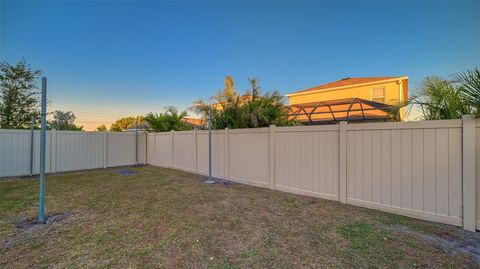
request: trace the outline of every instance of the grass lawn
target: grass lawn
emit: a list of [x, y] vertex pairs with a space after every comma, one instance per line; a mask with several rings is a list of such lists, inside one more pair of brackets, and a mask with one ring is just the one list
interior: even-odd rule
[[17, 228], [18, 223], [37, 214], [38, 181], [26, 179], [0, 180], [0, 267], [12, 268], [25, 267], [107, 267], [228, 268], [357, 267], [404, 268], [419, 267], [470, 268], [479, 266], [472, 255], [462, 251], [461, 243], [472, 239], [474, 245], [480, 241], [478, 236], [455, 227], [422, 221], [324, 200], [242, 185], [209, 185], [202, 183], [205, 177], [177, 171], [147, 166], [130, 169], [140, 173], [132, 176], [123, 176], [110, 169], [52, 175], [47, 177], [46, 207], [47, 215], [67, 213], [66, 218], [57, 222], [29, 228]]

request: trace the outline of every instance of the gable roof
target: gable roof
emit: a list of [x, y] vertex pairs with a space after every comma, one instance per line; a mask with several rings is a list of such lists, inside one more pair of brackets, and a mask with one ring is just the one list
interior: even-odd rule
[[408, 77], [396, 76], [393, 76], [389, 77], [376, 77], [354, 78], [346, 78], [332, 82], [307, 89], [298, 91], [292, 94], [287, 94], [287, 96], [302, 93], [313, 91], [323, 90], [336, 88], [352, 86], [362, 84], [366, 84], [385, 81], [397, 79], [408, 79]]

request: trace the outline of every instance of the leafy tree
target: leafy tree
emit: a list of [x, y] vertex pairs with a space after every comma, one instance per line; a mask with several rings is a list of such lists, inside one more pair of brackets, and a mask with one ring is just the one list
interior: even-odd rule
[[195, 112], [201, 114], [205, 121], [208, 117], [208, 110], [212, 107], [212, 128], [216, 129], [231, 128], [248, 128], [267, 127], [273, 124], [278, 126], [295, 125], [298, 123], [288, 117], [289, 111], [288, 107], [285, 105], [285, 101], [278, 91], [263, 94], [256, 79], [249, 79], [251, 89], [246, 91], [244, 95], [239, 95], [235, 87], [233, 78], [227, 76], [225, 79], [225, 88], [210, 99], [214, 104], [210, 105], [201, 99], [195, 102], [191, 108]]
[[107, 131], [107, 128], [105, 124], [103, 124], [99, 126], [95, 129], [100, 132], [104, 132]]
[[40, 121], [40, 113], [39, 108], [40, 102], [37, 84], [37, 80], [43, 71], [39, 70], [33, 70], [30, 65], [23, 59], [14, 66], [6, 62], [0, 63], [0, 128], [11, 128], [16, 129], [29, 128], [31, 121], [31, 117], [34, 116], [37, 123]]
[[137, 117], [127, 117], [116, 120], [110, 127], [110, 131], [115, 132], [121, 132], [125, 130], [125, 129], [134, 128], [137, 121], [139, 125], [144, 123], [144, 118], [143, 116], [139, 116]]
[[53, 119], [49, 124], [49, 128], [51, 129], [62, 130], [81, 131], [83, 130], [83, 126], [79, 126], [75, 125], [74, 120], [75, 122], [76, 117], [72, 111], [67, 111], [55, 110], [53, 113]]
[[415, 98], [413, 103], [419, 106], [423, 115], [423, 119], [428, 120], [453, 119], [460, 119], [463, 115], [472, 113], [473, 111], [471, 104], [466, 98], [462, 88], [452, 82], [436, 76], [431, 76], [424, 79], [417, 91], [417, 95]]
[[170, 107], [166, 107], [166, 112], [160, 114], [149, 112], [145, 117], [145, 121], [148, 125], [148, 130], [156, 132], [162, 132], [174, 130], [177, 131], [188, 130], [193, 129], [182, 120], [188, 115], [186, 111], [179, 112], [176, 107], [172, 106], [168, 106]]
[[476, 117], [480, 117], [480, 71], [477, 67], [473, 70], [470, 70], [454, 75], [453, 79], [453, 83], [457, 84], [461, 89], [464, 98], [467, 103], [471, 106], [475, 113]]

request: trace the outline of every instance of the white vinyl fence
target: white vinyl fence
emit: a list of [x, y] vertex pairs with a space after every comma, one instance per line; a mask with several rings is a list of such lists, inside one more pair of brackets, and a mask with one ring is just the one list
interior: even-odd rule
[[[475, 193], [475, 169], [480, 166], [480, 158], [475, 158], [480, 152], [480, 124], [471, 118], [461, 120], [385, 123], [369, 123], [310, 126], [215, 130], [212, 136], [212, 168], [214, 177], [277, 190], [338, 201], [350, 204], [463, 227], [468, 230], [475, 230], [476, 224], [480, 229], [480, 203], [476, 210], [476, 193], [480, 194], [480, 184], [476, 184], [477, 189]], [[208, 171], [208, 131], [198, 131], [151, 133], [147, 135], [147, 164], [171, 168], [206, 175]]]
[[[340, 202], [463, 227], [468, 230], [480, 229], [480, 184], [480, 149], [480, 122], [470, 117], [460, 120], [384, 123], [367, 123], [314, 126], [276, 127], [250, 129], [212, 130], [212, 171], [214, 177], [256, 186], [332, 200]], [[47, 173], [127, 165], [135, 164], [135, 133], [74, 132], [53, 130], [47, 132]], [[208, 131], [196, 130], [191, 131], [139, 134], [138, 161], [142, 163], [181, 170], [204, 175], [208, 175]], [[30, 135], [29, 130], [0, 130], [0, 176], [28, 175], [29, 171]], [[35, 131], [34, 173], [38, 173], [39, 132]]]
[[[136, 144], [135, 133], [60, 131], [51, 130], [46, 132], [46, 172], [49, 173], [111, 167], [135, 164], [136, 158]], [[30, 145], [31, 134], [30, 130], [10, 130], [0, 129], [0, 177], [29, 175], [30, 171]], [[39, 169], [40, 131], [34, 131], [34, 150], [33, 173], [38, 175]], [[146, 137], [145, 133], [139, 133], [138, 146], [138, 163], [146, 163]]]

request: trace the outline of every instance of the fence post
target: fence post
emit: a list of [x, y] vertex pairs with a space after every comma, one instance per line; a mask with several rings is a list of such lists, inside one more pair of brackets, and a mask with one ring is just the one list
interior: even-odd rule
[[229, 128], [225, 128], [224, 139], [224, 163], [225, 161], [224, 165], [225, 169], [224, 168], [225, 174], [225, 179], [229, 180]]
[[270, 125], [269, 132], [269, 188], [273, 190], [275, 189], [275, 130], [276, 126], [274, 125]]
[[50, 139], [51, 137], [50, 144], [50, 172], [52, 173], [56, 173], [56, 166], [57, 148], [57, 130], [55, 129], [51, 129], [50, 134]]
[[347, 121], [341, 121], [339, 125], [339, 159], [340, 157], [339, 164], [339, 200], [342, 204], [347, 202], [347, 144], [347, 137], [346, 133], [347, 127]]
[[138, 120], [136, 120], [135, 123], [135, 166], [138, 166], [139, 162], [138, 163], [139, 151], [139, 141], [138, 124]]
[[34, 176], [33, 175], [34, 161], [34, 129], [35, 119], [33, 115], [31, 118], [31, 124], [30, 141], [30, 177]]
[[470, 231], [476, 231], [476, 203], [475, 168], [476, 163], [475, 158], [475, 150], [476, 146], [475, 135], [475, 119], [473, 115], [465, 115], [462, 117], [463, 125], [463, 135], [462, 166], [463, 174], [462, 172], [463, 202], [463, 229]]
[[108, 134], [105, 130], [103, 133], [103, 168], [107, 168], [108, 166]]
[[145, 140], [144, 155], [144, 160], [143, 164], [146, 165], [148, 164], [148, 134], [145, 130], [144, 132], [145, 136]]
[[194, 168], [195, 174], [198, 174], [198, 166], [197, 161], [198, 163], [198, 159], [197, 154], [198, 156], [197, 149], [197, 129], [194, 129]]
[[153, 134], [154, 144], [153, 159], [155, 159], [151, 162], [155, 165], [160, 166], [158, 161], [156, 141], [157, 134], [155, 131]]
[[170, 134], [171, 138], [171, 166], [170, 168], [174, 169], [174, 130], [171, 130]]

